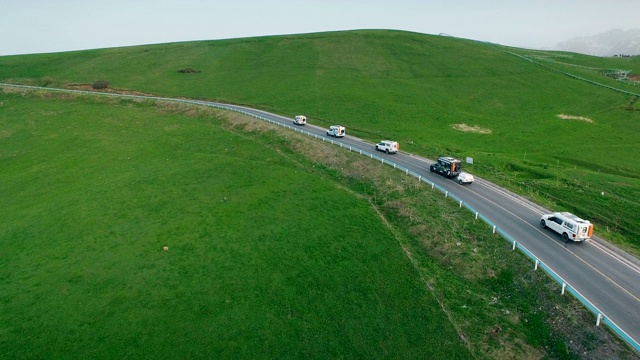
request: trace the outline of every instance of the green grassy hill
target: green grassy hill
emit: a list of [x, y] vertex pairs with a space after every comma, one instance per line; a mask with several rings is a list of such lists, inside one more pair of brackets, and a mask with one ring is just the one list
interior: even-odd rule
[[282, 152], [275, 138], [265, 143], [226, 128], [213, 113], [182, 114], [129, 101], [75, 97], [45, 98], [2, 93], [0, 112], [0, 281], [0, 353], [2, 358], [230, 358], [442, 358], [447, 353], [460, 360], [472, 356], [453, 326], [398, 245], [397, 240], [366, 199], [351, 192], [305, 163]]
[[[215, 110], [50, 92], [0, 92], [0, 354], [10, 357], [179, 358], [212, 355], [229, 358], [282, 357], [449, 358], [580, 358], [633, 358], [604, 328], [593, 328], [593, 316], [568, 297], [559, 297], [557, 285], [539, 272], [532, 272], [530, 263], [454, 204], [382, 166], [260, 124], [235, 124]], [[286, 115], [306, 114], [312, 124], [344, 124], [352, 134], [374, 141], [387, 137], [401, 142], [404, 150], [432, 157], [443, 154], [475, 158], [470, 170], [557, 209], [568, 209], [595, 221], [599, 232], [640, 253], [640, 165], [637, 146], [640, 141], [640, 102], [636, 96], [614, 91], [598, 84], [638, 93], [640, 87], [602, 76], [602, 69], [621, 68], [640, 74], [640, 57], [604, 59], [565, 53], [531, 51], [454, 38], [383, 30], [345, 32], [182, 43], [61, 53], [0, 57], [0, 81], [54, 87], [83, 88], [99, 80], [108, 81], [111, 89], [244, 104]]]
[[[113, 88], [169, 96], [208, 99], [244, 104], [286, 115], [306, 114], [312, 123], [323, 125], [342, 123], [353, 134], [375, 141], [385, 137], [400, 141], [405, 150], [431, 157], [444, 154], [475, 159], [469, 171], [501, 183], [554, 209], [572, 211], [595, 222], [598, 232], [640, 253], [640, 202], [640, 164], [637, 147], [640, 142], [640, 103], [637, 96], [625, 94], [570, 77], [558, 71], [568, 72], [586, 79], [639, 94], [640, 88], [603, 76], [599, 69], [622, 68], [640, 74], [640, 58], [597, 58], [575, 54], [531, 51], [454, 38], [395, 31], [342, 32], [180, 43], [49, 54], [0, 57], [0, 81], [49, 86], [67, 86], [105, 80]], [[181, 73], [180, 69], [194, 69], [195, 73]], [[509, 52], [537, 61], [528, 61]]]
[[336, 147], [245, 116], [202, 107], [53, 92], [3, 89], [0, 95], [0, 352], [3, 358], [291, 358], [471, 359], [538, 358], [633, 358], [633, 354], [604, 327], [593, 327], [594, 316], [568, 296], [559, 296], [559, 285], [532, 267], [532, 262], [439, 192], [391, 168]]

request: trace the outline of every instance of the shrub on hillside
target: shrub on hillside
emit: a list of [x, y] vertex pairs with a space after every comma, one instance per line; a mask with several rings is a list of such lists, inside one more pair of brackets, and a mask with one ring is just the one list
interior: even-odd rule
[[192, 68], [185, 68], [177, 70], [179, 71], [177, 72], [181, 73], [198, 73], [201, 72]]
[[107, 81], [101, 80], [99, 80], [92, 83], [92, 88], [95, 89], [105, 89], [109, 87], [109, 83]]

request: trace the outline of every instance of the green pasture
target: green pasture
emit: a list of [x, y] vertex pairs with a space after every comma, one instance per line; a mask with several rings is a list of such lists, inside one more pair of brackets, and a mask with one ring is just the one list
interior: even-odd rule
[[126, 100], [38, 96], [9, 93], [0, 94], [0, 316], [0, 353], [2, 358], [330, 358], [469, 358], [470, 353], [389, 230], [367, 201], [283, 151], [277, 138], [261, 141], [222, 128], [220, 119], [210, 115], [190, 116]]
[[559, 297], [559, 285], [542, 273], [533, 271], [531, 262], [448, 198], [391, 168], [306, 137], [250, 119], [229, 122], [227, 115], [197, 107], [42, 92], [17, 92], [0, 94], [0, 218], [0, 353], [6, 358], [397, 358], [461, 359], [546, 358], [554, 359], [603, 358], [634, 358], [632, 353], [604, 328], [593, 327], [594, 316], [569, 296]]
[[[301, 113], [308, 116], [310, 123], [326, 126], [336, 123], [344, 124], [350, 133], [374, 141], [386, 138], [400, 141], [404, 150], [433, 158], [446, 154], [475, 160], [468, 170], [531, 197], [554, 210], [570, 210], [596, 223], [596, 232], [613, 240], [630, 251], [640, 253], [640, 201], [640, 164], [637, 147], [640, 142], [640, 102], [637, 96], [625, 94], [570, 77], [558, 71], [568, 72], [605, 85], [640, 94], [640, 87], [620, 82], [584, 67], [626, 69], [640, 75], [639, 58], [598, 58], [561, 52], [538, 52], [455, 38], [397, 31], [369, 30], [165, 44], [58, 53], [0, 57], [0, 81], [55, 87], [70, 87], [80, 84], [89, 85], [98, 80], [107, 81], [113, 89], [136, 91], [164, 96], [206, 99], [243, 104], [290, 116]], [[455, 127], [461, 124], [487, 133], [461, 131]], [[507, 51], [534, 59], [554, 70], [511, 54]], [[178, 72], [184, 69], [194, 69], [193, 73]], [[558, 115], [574, 117], [564, 121]]]

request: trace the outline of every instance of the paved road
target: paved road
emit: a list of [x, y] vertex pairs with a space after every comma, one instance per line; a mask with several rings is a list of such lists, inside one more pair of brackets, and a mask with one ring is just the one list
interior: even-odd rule
[[[597, 237], [586, 243], [563, 243], [558, 234], [539, 228], [540, 214], [551, 212], [487, 181], [477, 178], [473, 184], [462, 186], [453, 181], [429, 172], [428, 167], [433, 161], [402, 152], [394, 155], [376, 153], [378, 157], [406, 168], [432, 183], [454, 195], [503, 232], [523, 246], [543, 265], [551, 269], [568, 284], [569, 289], [574, 289], [590, 303], [593, 311], [602, 314], [604, 323], [610, 323], [622, 330], [621, 336], [640, 353], [640, 260], [623, 252]], [[128, 95], [106, 94], [112, 96], [155, 99], [159, 100], [184, 102], [225, 108], [251, 114], [271, 121], [293, 126], [292, 119], [262, 111], [239, 106], [202, 101]], [[375, 152], [374, 145], [354, 137], [348, 136], [338, 139], [331, 139], [357, 151]], [[320, 137], [326, 137], [326, 129], [309, 124], [300, 128]], [[45, 88], [36, 88], [42, 90], [78, 92], [96, 94], [91, 92]], [[0, 87], [5, 86], [31, 88], [36, 87], [10, 85], [0, 83]]]
[[[625, 253], [599, 238], [583, 243], [563, 243], [559, 235], [548, 229], [540, 229], [539, 222], [542, 214], [552, 212], [494, 184], [479, 178], [473, 184], [461, 186], [454, 181], [429, 172], [429, 165], [434, 162], [408, 153], [388, 154], [377, 152], [377, 156], [388, 160], [410, 170], [454, 195], [479, 213], [531, 252], [542, 263], [549, 267], [567, 283], [586, 298], [605, 318], [614, 323], [625, 332], [634, 347], [639, 351], [638, 342], [640, 338], [640, 260]], [[327, 129], [308, 124], [300, 128], [311, 133], [343, 144], [351, 149], [375, 153], [374, 145], [351, 136], [335, 139], [326, 135]], [[284, 124], [293, 126], [292, 119], [261, 111], [237, 106], [224, 105], [231, 108]]]

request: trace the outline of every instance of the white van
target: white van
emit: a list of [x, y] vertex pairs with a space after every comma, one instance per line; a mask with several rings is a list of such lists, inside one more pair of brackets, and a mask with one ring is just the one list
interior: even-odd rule
[[333, 125], [335, 126], [330, 126], [329, 130], [327, 131], [327, 135], [329, 136], [340, 137], [344, 137], [346, 132], [346, 131], [345, 127], [338, 125]]
[[594, 229], [593, 224], [586, 220], [580, 218], [568, 212], [555, 212], [557, 213], [541, 215], [540, 226], [543, 228], [549, 228], [561, 235], [564, 242], [568, 242], [570, 240], [577, 242], [582, 242], [591, 238]]
[[383, 140], [381, 141], [375, 145], [375, 149], [379, 151], [383, 151], [387, 153], [387, 154], [392, 153], [396, 154], [399, 150], [399, 143], [392, 141], [387, 140]]
[[307, 121], [306, 116], [302, 115], [297, 115], [293, 121], [294, 124], [297, 125], [305, 125]]

